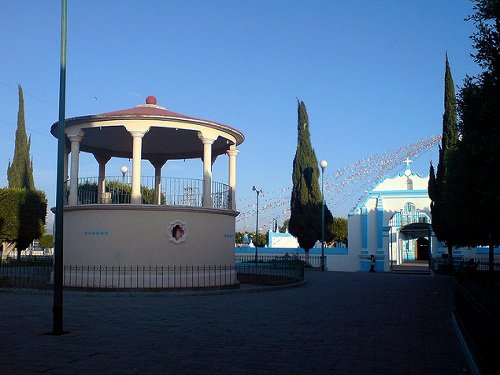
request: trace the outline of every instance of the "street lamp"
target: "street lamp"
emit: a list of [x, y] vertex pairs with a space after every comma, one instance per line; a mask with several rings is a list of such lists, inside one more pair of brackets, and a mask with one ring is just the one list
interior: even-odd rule
[[324, 172], [327, 166], [327, 161], [325, 160], [321, 160], [320, 165], [322, 171], [321, 178], [321, 188], [322, 204], [321, 225], [321, 271], [325, 271], [324, 245], [324, 210], [325, 206], [324, 191]]
[[254, 242], [255, 248], [255, 263], [257, 263], [258, 259], [258, 248], [257, 244], [258, 238], [258, 220], [259, 198], [259, 194], [262, 193], [262, 189], [257, 189], [254, 185], [252, 190], [256, 192], [256, 196], [257, 198], [256, 203], [257, 201], [256, 212], [256, 221], [255, 240], [255, 244]]
[[125, 177], [128, 171], [128, 167], [126, 166], [122, 166], [121, 169], [123, 180], [124, 184], [125, 182]]

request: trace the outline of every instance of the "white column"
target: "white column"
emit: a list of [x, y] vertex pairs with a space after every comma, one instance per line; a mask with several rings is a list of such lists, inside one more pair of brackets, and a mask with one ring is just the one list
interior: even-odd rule
[[68, 161], [70, 150], [70, 148], [66, 145], [65, 144], [64, 151], [64, 181], [67, 182], [69, 177], [68, 172]]
[[106, 163], [110, 160], [110, 156], [102, 154], [94, 154], [94, 156], [99, 165], [98, 188], [98, 192], [97, 201], [100, 203], [105, 203], [104, 199], [103, 198], [105, 191], [105, 187], [106, 183], [105, 178], [105, 173]]
[[68, 160], [70, 152], [70, 148], [65, 144], [64, 151], [64, 163], [63, 168], [64, 180], [64, 184], [65, 204], [66, 202], [66, 197], [67, 199], [66, 192], [68, 188], [69, 180], [68, 182], [69, 177], [68, 172]]
[[397, 260], [396, 264], [398, 265], [402, 263], [402, 246], [401, 241], [399, 237], [399, 229], [396, 233], [396, 240], [397, 256]]
[[204, 137], [200, 132], [198, 135], [200, 139], [203, 143], [204, 148], [203, 161], [203, 207], [212, 207], [212, 199], [211, 195], [212, 181], [212, 145], [215, 139]]
[[154, 200], [155, 204], [160, 205], [161, 205], [161, 188], [162, 190], [161, 181], [162, 174], [161, 170], [163, 166], [166, 162], [166, 160], [150, 160], [151, 164], [154, 166], [155, 170], [155, 196]]
[[131, 203], [134, 204], [141, 204], [141, 194], [140, 190], [141, 172], [142, 148], [142, 139], [145, 133], [144, 131], [131, 131], [130, 133], [133, 138], [133, 146], [132, 169], [132, 180]]
[[236, 211], [236, 197], [235, 193], [236, 185], [236, 157], [239, 152], [233, 144], [227, 152], [229, 159], [229, 168], [228, 181], [230, 189], [231, 209]]
[[78, 205], [78, 182], [79, 160], [79, 155], [80, 143], [83, 138], [83, 132], [80, 132], [76, 135], [72, 135], [68, 136], [70, 140], [71, 144], [71, 165], [70, 184], [69, 205]]

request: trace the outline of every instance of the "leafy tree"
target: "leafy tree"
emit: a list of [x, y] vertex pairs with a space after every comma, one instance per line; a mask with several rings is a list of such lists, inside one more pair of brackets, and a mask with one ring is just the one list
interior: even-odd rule
[[[251, 239], [254, 246], [256, 241], [254, 241], [255, 237], [255, 232], [249, 232], [251, 233], [245, 232], [246, 233], [240, 232], [236, 232], [235, 235], [235, 243], [238, 244], [242, 244], [243, 242], [244, 236], [246, 235]], [[259, 247], [263, 247], [267, 244], [268, 240], [268, 234], [260, 233], [258, 235], [257, 246]]]
[[[310, 250], [321, 237], [322, 196], [318, 181], [319, 177], [319, 171], [317, 159], [310, 140], [309, 121], [305, 104], [302, 102], [298, 102], [298, 136], [296, 152], [293, 163], [293, 172], [292, 176], [293, 186], [291, 197], [291, 214], [289, 222], [289, 232], [297, 238], [299, 244], [305, 251], [307, 257]], [[326, 229], [332, 224], [333, 218], [329, 209], [325, 206], [325, 241], [331, 241], [330, 232]]]
[[257, 242], [255, 239], [255, 232], [250, 232], [252, 233], [248, 233], [249, 237], [251, 238], [254, 245], [258, 247], [264, 247], [267, 243], [267, 233], [258, 233]]
[[[476, 25], [476, 32], [472, 35], [473, 45], [477, 52], [471, 56], [485, 70], [476, 77], [466, 77], [464, 84], [459, 93], [458, 107], [460, 118], [459, 127], [461, 135], [456, 152], [453, 156], [455, 165], [453, 170], [455, 181], [448, 187], [455, 195], [457, 203], [461, 197], [462, 219], [460, 230], [460, 244], [472, 246], [488, 244], [490, 269], [493, 270], [493, 248], [500, 243], [500, 220], [497, 213], [500, 209], [500, 177], [497, 171], [500, 160], [500, 84], [500, 34], [498, 28], [500, 24], [500, 0], [475, 0], [474, 14], [467, 18]], [[465, 190], [466, 194], [459, 196]]]
[[40, 237], [39, 242], [40, 246], [45, 249], [46, 248], [51, 248], [54, 246], [53, 243], [53, 235], [51, 234], [45, 234]]
[[[0, 242], [15, 244], [18, 251], [18, 259], [21, 251], [25, 249], [36, 239], [42, 237], [42, 227], [44, 229], [47, 206], [47, 201], [44, 193], [40, 191], [15, 188], [4, 188], [0, 190], [0, 220], [3, 224], [0, 229]], [[2, 254], [3, 259], [7, 254]]]
[[[111, 193], [111, 199], [112, 203], [130, 203], [131, 191], [131, 185], [116, 181], [106, 181], [106, 191]], [[97, 183], [88, 181], [78, 185], [78, 189], [79, 201], [83, 204], [97, 204], [98, 188]], [[141, 186], [141, 196], [142, 204], [155, 204], [155, 191], [145, 186]], [[163, 192], [161, 195], [161, 204], [166, 204], [166, 197]]]
[[9, 163], [7, 172], [9, 187], [14, 188], [25, 188], [31, 190], [35, 190], [32, 162], [30, 159], [30, 139], [27, 138], [26, 132], [24, 110], [24, 100], [22, 87], [18, 84], [19, 103], [16, 134], [15, 142], [14, 157], [11, 165], [9, 160]]
[[446, 242], [448, 250], [448, 257], [449, 265], [452, 265], [453, 246], [455, 243], [452, 226], [449, 219], [451, 216], [446, 211], [446, 198], [445, 194], [447, 162], [448, 156], [456, 147], [458, 140], [457, 113], [457, 106], [452, 75], [447, 55], [446, 54], [445, 63], [444, 107], [442, 134], [442, 145], [439, 150], [439, 162], [436, 176], [434, 176], [434, 169], [431, 163], [429, 185], [428, 190], [431, 201], [431, 209], [433, 229], [438, 239]]
[[474, 7], [475, 13], [469, 16], [467, 20], [471, 21], [475, 24], [477, 31], [470, 37], [473, 41], [473, 46], [477, 52], [472, 55], [474, 61], [480, 65], [484, 70], [484, 74], [490, 75], [497, 83], [500, 78], [500, 33], [498, 29], [500, 22], [500, 2], [497, 0], [473, 0], [475, 3]]
[[[22, 87], [18, 85], [19, 102], [15, 143], [13, 162], [8, 165], [7, 174], [9, 189], [0, 189], [0, 214], [2, 225], [0, 229], [0, 241], [8, 243], [11, 249], [15, 244], [19, 254], [31, 244], [34, 239], [38, 239], [41, 235], [44, 227], [47, 205], [47, 201], [44, 193], [35, 190], [32, 161], [30, 157], [30, 140], [27, 136], [26, 131], [24, 109], [24, 99]], [[7, 254], [2, 254], [3, 258]]]
[[245, 234], [241, 232], [236, 232], [235, 235], [235, 243], [237, 244], [241, 244], [243, 243], [243, 239]]
[[333, 220], [332, 224], [329, 228], [331, 232], [332, 242], [337, 243], [342, 243], [347, 244], [348, 232], [347, 233], [348, 226], [348, 222], [346, 218], [344, 218], [334, 217]]

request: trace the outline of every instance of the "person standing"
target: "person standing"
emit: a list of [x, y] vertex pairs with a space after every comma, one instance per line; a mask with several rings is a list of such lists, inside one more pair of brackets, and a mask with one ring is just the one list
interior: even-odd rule
[[372, 254], [371, 253], [370, 260], [370, 271], [368, 272], [375, 272], [375, 256]]

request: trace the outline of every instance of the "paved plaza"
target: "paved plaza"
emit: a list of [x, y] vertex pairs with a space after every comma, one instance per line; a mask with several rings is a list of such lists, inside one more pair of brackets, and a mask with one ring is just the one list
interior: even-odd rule
[[430, 275], [407, 275], [384, 273], [349, 273], [308, 271], [304, 286], [263, 291], [245, 289], [217, 293], [177, 294], [166, 292], [64, 292], [64, 328], [70, 332], [63, 336], [46, 335], [52, 328], [52, 292], [0, 290], [0, 374], [352, 374], [463, 374], [468, 372], [467, 362], [455, 333], [451, 319], [452, 305], [451, 280], [445, 277]]

